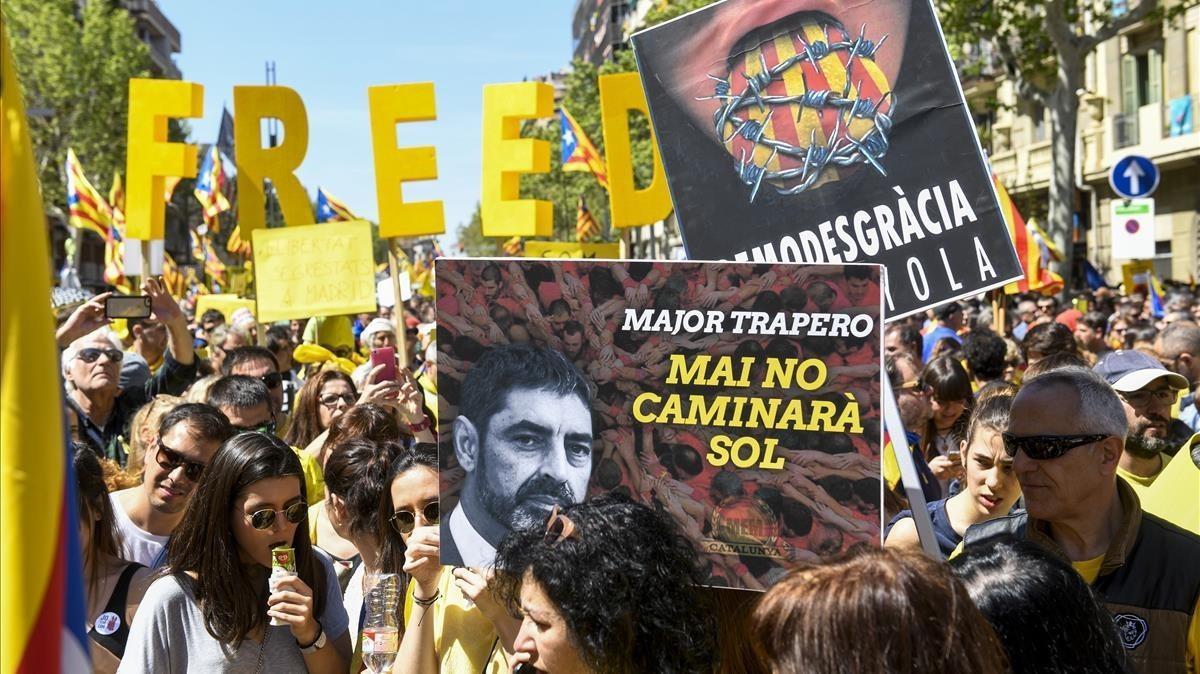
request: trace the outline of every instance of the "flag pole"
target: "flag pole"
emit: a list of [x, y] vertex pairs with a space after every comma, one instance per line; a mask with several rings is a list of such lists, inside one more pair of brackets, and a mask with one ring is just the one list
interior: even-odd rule
[[150, 278], [151, 272], [151, 264], [150, 260], [151, 250], [151, 242], [148, 240], [140, 240], [139, 244], [141, 252], [141, 261], [140, 259], [142, 281], [145, 282]]
[[395, 325], [396, 336], [401, 367], [408, 368], [409, 364], [407, 346], [407, 338], [403, 302], [401, 297], [398, 243], [395, 238], [388, 238], [389, 250], [388, 257], [390, 278], [392, 286], [394, 306], [393, 311], [393, 321]]

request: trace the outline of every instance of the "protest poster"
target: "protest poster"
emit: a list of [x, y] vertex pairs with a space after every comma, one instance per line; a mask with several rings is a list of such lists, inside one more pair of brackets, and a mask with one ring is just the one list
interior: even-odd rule
[[880, 422], [881, 326], [878, 265], [814, 265], [681, 262], [440, 258], [434, 262], [437, 277], [438, 393], [442, 520], [441, 559], [444, 565], [490, 566], [501, 538], [516, 527], [544, 526], [551, 508], [614, 491], [669, 512], [700, 552], [712, 586], [762, 590], [797, 563], [827, 559], [857, 544], [880, 545]]
[[236, 294], [207, 294], [198, 296], [196, 301], [195, 316], [202, 316], [207, 310], [214, 309], [220, 312], [227, 322], [231, 322], [233, 313], [239, 308], [247, 308], [252, 315], [256, 315], [256, 304], [255, 300], [242, 297]]
[[258, 318], [260, 322], [376, 311], [377, 307], [373, 252], [369, 223], [365, 221], [348, 221], [328, 224], [253, 230], [252, 234]]
[[633, 45], [688, 258], [760, 262], [881, 263], [888, 269], [885, 298], [889, 321], [955, 298], [977, 294], [1022, 276], [952, 62], [929, 0], [876, 0], [847, 4], [815, 0], [726, 0], [633, 35]]
[[591, 243], [552, 241], [525, 241], [524, 246], [524, 256], [528, 258], [565, 258], [588, 259], [618, 259], [622, 257], [620, 243]]

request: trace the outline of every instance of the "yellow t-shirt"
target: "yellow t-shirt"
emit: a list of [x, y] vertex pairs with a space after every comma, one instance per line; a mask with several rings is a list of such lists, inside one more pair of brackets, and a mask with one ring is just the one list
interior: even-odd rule
[[[454, 582], [452, 567], [442, 567], [438, 585], [440, 596], [434, 604], [432, 613], [426, 613], [426, 619], [433, 618], [434, 644], [441, 672], [482, 672], [486, 674], [507, 674], [510, 670], [507, 656], [490, 621], [462, 593]], [[413, 606], [413, 593], [417, 583], [409, 583], [406, 594], [404, 611], [405, 625], [409, 625]]]
[[309, 507], [323, 501], [325, 494], [325, 486], [322, 467], [313, 456], [309, 455], [300, 448], [291, 447], [299, 458], [304, 476], [306, 491], [306, 500]]
[[1165, 467], [1168, 457], [1163, 455], [1163, 466], [1159, 471], [1153, 475], [1146, 477], [1135, 475], [1118, 466], [1116, 470], [1118, 476], [1124, 479], [1134, 491], [1140, 502], [1144, 499], [1151, 486], [1162, 473]]
[[1101, 569], [1105, 556], [1106, 555], [1102, 554], [1101, 555], [1087, 560], [1071, 562], [1072, 567], [1082, 576], [1086, 583], [1090, 585], [1095, 582]]

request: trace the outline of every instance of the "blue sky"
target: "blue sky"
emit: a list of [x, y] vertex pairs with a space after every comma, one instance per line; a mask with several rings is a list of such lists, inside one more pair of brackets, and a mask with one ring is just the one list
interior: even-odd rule
[[405, 184], [405, 200], [441, 199], [445, 205], [447, 235], [442, 242], [452, 242], [456, 228], [469, 218], [480, 195], [481, 107], [483, 84], [513, 82], [567, 67], [571, 56], [570, 20], [574, 3], [570, 0], [538, 0], [527, 2], [494, 2], [487, 0], [328, 2], [158, 0], [161, 9], [181, 32], [182, 52], [176, 57], [184, 79], [204, 85], [204, 119], [191, 120], [194, 142], [214, 141], [223, 104], [232, 109], [232, 86], [264, 83], [264, 61], [275, 60], [277, 83], [295, 89], [305, 102], [310, 127], [307, 156], [297, 173], [312, 196], [319, 185], [349, 205], [360, 216], [375, 219], [377, 211], [366, 88], [373, 85], [431, 81], [436, 85], [437, 121], [398, 125], [399, 144], [436, 146], [439, 177], [436, 181]]

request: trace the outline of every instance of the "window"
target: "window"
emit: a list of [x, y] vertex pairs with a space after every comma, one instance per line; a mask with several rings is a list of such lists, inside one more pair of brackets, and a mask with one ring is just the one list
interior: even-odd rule
[[1125, 114], [1134, 115], [1142, 106], [1162, 102], [1162, 82], [1163, 68], [1162, 55], [1160, 49], [1152, 47], [1139, 53], [1126, 54], [1122, 58], [1121, 80], [1122, 90], [1122, 109]]

